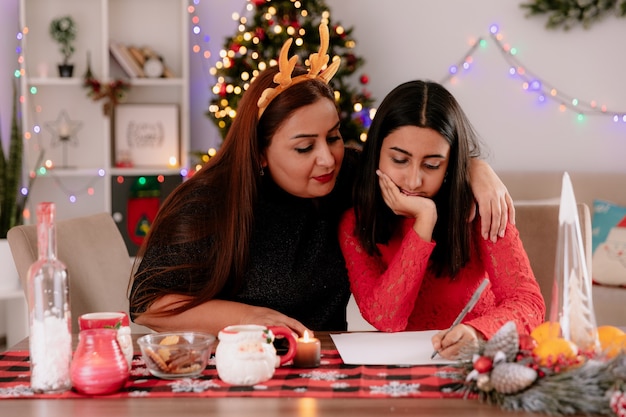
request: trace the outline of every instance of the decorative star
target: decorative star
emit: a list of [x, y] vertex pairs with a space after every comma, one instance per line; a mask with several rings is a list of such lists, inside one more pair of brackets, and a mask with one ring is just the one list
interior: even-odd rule
[[71, 120], [65, 110], [61, 110], [56, 120], [49, 122], [45, 122], [45, 126], [52, 135], [51, 146], [55, 146], [61, 143], [69, 143], [75, 146], [79, 145], [75, 135], [82, 126], [82, 122]]

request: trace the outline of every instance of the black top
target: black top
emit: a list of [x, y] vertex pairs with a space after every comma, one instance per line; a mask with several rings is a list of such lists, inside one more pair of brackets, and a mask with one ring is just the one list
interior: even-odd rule
[[[244, 275], [244, 286], [233, 296], [224, 296], [219, 298], [273, 309], [296, 319], [312, 330], [323, 330], [330, 331], [347, 330], [346, 307], [350, 295], [349, 282], [344, 260], [338, 241], [337, 229], [340, 216], [351, 204], [351, 192], [356, 162], [356, 152], [347, 148], [343, 165], [335, 187], [329, 196], [314, 199], [300, 198], [287, 193], [277, 186], [268, 175], [264, 176], [255, 213], [254, 229], [251, 236], [249, 265]], [[157, 285], [174, 289], [180, 285], [189, 286], [188, 280], [168, 275], [159, 277]], [[150, 265], [164, 261], [162, 251], [148, 251], [143, 258], [139, 271]], [[202, 250], [176, 251], [177, 264], [202, 255]], [[196, 288], [202, 287], [211, 270], [196, 276], [191, 285]], [[174, 257], [166, 256], [171, 262]]]

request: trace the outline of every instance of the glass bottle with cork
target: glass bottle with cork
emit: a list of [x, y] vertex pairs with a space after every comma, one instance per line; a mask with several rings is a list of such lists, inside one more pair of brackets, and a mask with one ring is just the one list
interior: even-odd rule
[[69, 299], [69, 284], [66, 266], [57, 257], [55, 218], [55, 203], [44, 202], [37, 204], [37, 227], [38, 259], [28, 269], [27, 288], [29, 319], [29, 340], [31, 371], [31, 389], [36, 392], [51, 393], [62, 392], [71, 389], [70, 368], [72, 356], [71, 317]]

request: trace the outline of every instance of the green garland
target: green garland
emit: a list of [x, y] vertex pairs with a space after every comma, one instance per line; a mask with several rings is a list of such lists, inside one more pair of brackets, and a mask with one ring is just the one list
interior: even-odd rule
[[563, 28], [564, 30], [568, 30], [572, 27], [580, 24], [586, 29], [606, 16], [612, 14], [618, 17], [622, 17], [626, 16], [626, 0], [533, 0], [526, 3], [523, 3], [519, 6], [528, 10], [526, 17], [548, 14], [548, 20], [545, 26], [549, 29]]

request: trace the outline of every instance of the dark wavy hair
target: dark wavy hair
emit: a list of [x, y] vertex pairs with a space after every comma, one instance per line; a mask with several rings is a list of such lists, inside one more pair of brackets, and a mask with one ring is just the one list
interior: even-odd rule
[[433, 238], [437, 244], [431, 256], [430, 267], [438, 277], [445, 273], [454, 277], [470, 258], [471, 225], [468, 221], [474, 200], [470, 186], [468, 169], [470, 158], [479, 156], [480, 151], [476, 133], [456, 99], [441, 85], [433, 82], [416, 80], [404, 83], [398, 86], [387, 95], [378, 108], [368, 133], [368, 137], [363, 148], [360, 168], [357, 174], [354, 191], [356, 222], [355, 234], [370, 255], [381, 254], [375, 244], [387, 243], [401, 219], [386, 205], [382, 197], [377, 172], [383, 140], [394, 131], [406, 125], [432, 129], [441, 135], [450, 144], [450, 158], [444, 183], [435, 197], [438, 219], [433, 232]]
[[[145, 311], [156, 299], [173, 292], [190, 297], [190, 301], [162, 314], [174, 315], [199, 305], [218, 296], [232, 295], [240, 288], [248, 260], [250, 239], [261, 180], [261, 158], [275, 132], [296, 110], [324, 99], [335, 102], [333, 89], [318, 78], [292, 85], [273, 100], [259, 120], [257, 102], [265, 88], [276, 86], [273, 79], [279, 68], [273, 67], [260, 73], [245, 92], [239, 104], [237, 115], [217, 154], [200, 170], [171, 193], [163, 203], [139, 252], [133, 270], [137, 272], [131, 280], [131, 311], [138, 312]], [[156, 284], [158, 275], [172, 273], [185, 282], [176, 284], [176, 291]], [[194, 255], [194, 263], [180, 264], [176, 254], [184, 248], [194, 248], [198, 253]], [[151, 265], [140, 265], [146, 251], [169, 260]], [[304, 68], [296, 67], [293, 76], [307, 73]], [[195, 282], [203, 282], [202, 288], [193, 287]], [[186, 286], [188, 290], [182, 291], [177, 288]]]

